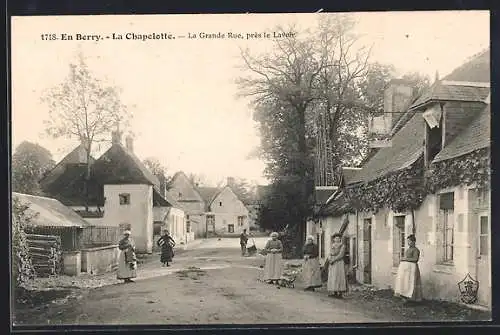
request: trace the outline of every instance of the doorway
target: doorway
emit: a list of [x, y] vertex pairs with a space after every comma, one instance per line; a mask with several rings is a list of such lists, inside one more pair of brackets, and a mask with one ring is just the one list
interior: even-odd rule
[[371, 240], [372, 230], [372, 218], [364, 219], [363, 226], [363, 265], [364, 263], [363, 272], [363, 284], [372, 284], [372, 268], [371, 270], [372, 260]]

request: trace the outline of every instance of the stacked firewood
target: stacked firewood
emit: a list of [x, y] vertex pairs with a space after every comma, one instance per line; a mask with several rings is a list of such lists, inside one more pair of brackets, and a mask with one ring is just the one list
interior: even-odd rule
[[27, 234], [27, 239], [29, 251], [33, 265], [38, 276], [43, 277], [59, 274], [61, 272], [62, 264], [62, 259], [61, 240], [59, 236]]

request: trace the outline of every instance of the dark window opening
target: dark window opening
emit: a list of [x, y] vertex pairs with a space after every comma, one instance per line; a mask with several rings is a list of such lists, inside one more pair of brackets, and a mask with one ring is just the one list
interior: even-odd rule
[[430, 128], [428, 124], [426, 124], [427, 140], [426, 151], [427, 161], [429, 164], [442, 149], [442, 135], [443, 117], [440, 121], [438, 127]]
[[119, 194], [119, 197], [120, 205], [129, 205], [130, 203], [130, 194], [128, 193], [122, 193], [124, 194]]
[[222, 206], [222, 202], [219, 202], [219, 206]]

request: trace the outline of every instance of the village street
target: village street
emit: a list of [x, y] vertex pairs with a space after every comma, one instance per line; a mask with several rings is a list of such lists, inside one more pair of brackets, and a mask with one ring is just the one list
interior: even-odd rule
[[[427, 314], [430, 319], [434, 312], [431, 307], [421, 306], [419, 314], [410, 308], [396, 313], [375, 301], [364, 300], [355, 292], [350, 294], [343, 300], [329, 298], [324, 290], [317, 292], [305, 292], [300, 287], [300, 283], [294, 288], [279, 288], [266, 284], [259, 280], [264, 262], [263, 256], [243, 257], [239, 254], [238, 238], [204, 240], [192, 247], [179, 251], [172, 266], [167, 268], [161, 267], [157, 255], [141, 266], [135, 283], [123, 284], [116, 281], [113, 274], [108, 274], [111, 284], [98, 288], [78, 290], [77, 297], [53, 303], [45, 307], [27, 311], [16, 317], [18, 324], [43, 324], [48, 325], [71, 324], [236, 324], [307, 323], [353, 323], [409, 321]], [[259, 249], [263, 247], [267, 238], [258, 238], [254, 240]]]

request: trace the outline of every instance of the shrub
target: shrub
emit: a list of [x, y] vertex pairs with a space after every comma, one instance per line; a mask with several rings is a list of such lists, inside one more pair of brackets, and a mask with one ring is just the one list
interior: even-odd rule
[[24, 230], [29, 224], [33, 217], [33, 216], [27, 213], [28, 206], [21, 204], [18, 199], [13, 199], [12, 204], [12, 279], [13, 287], [16, 289], [22, 288], [27, 282], [35, 277], [35, 271], [31, 261], [26, 235]]

